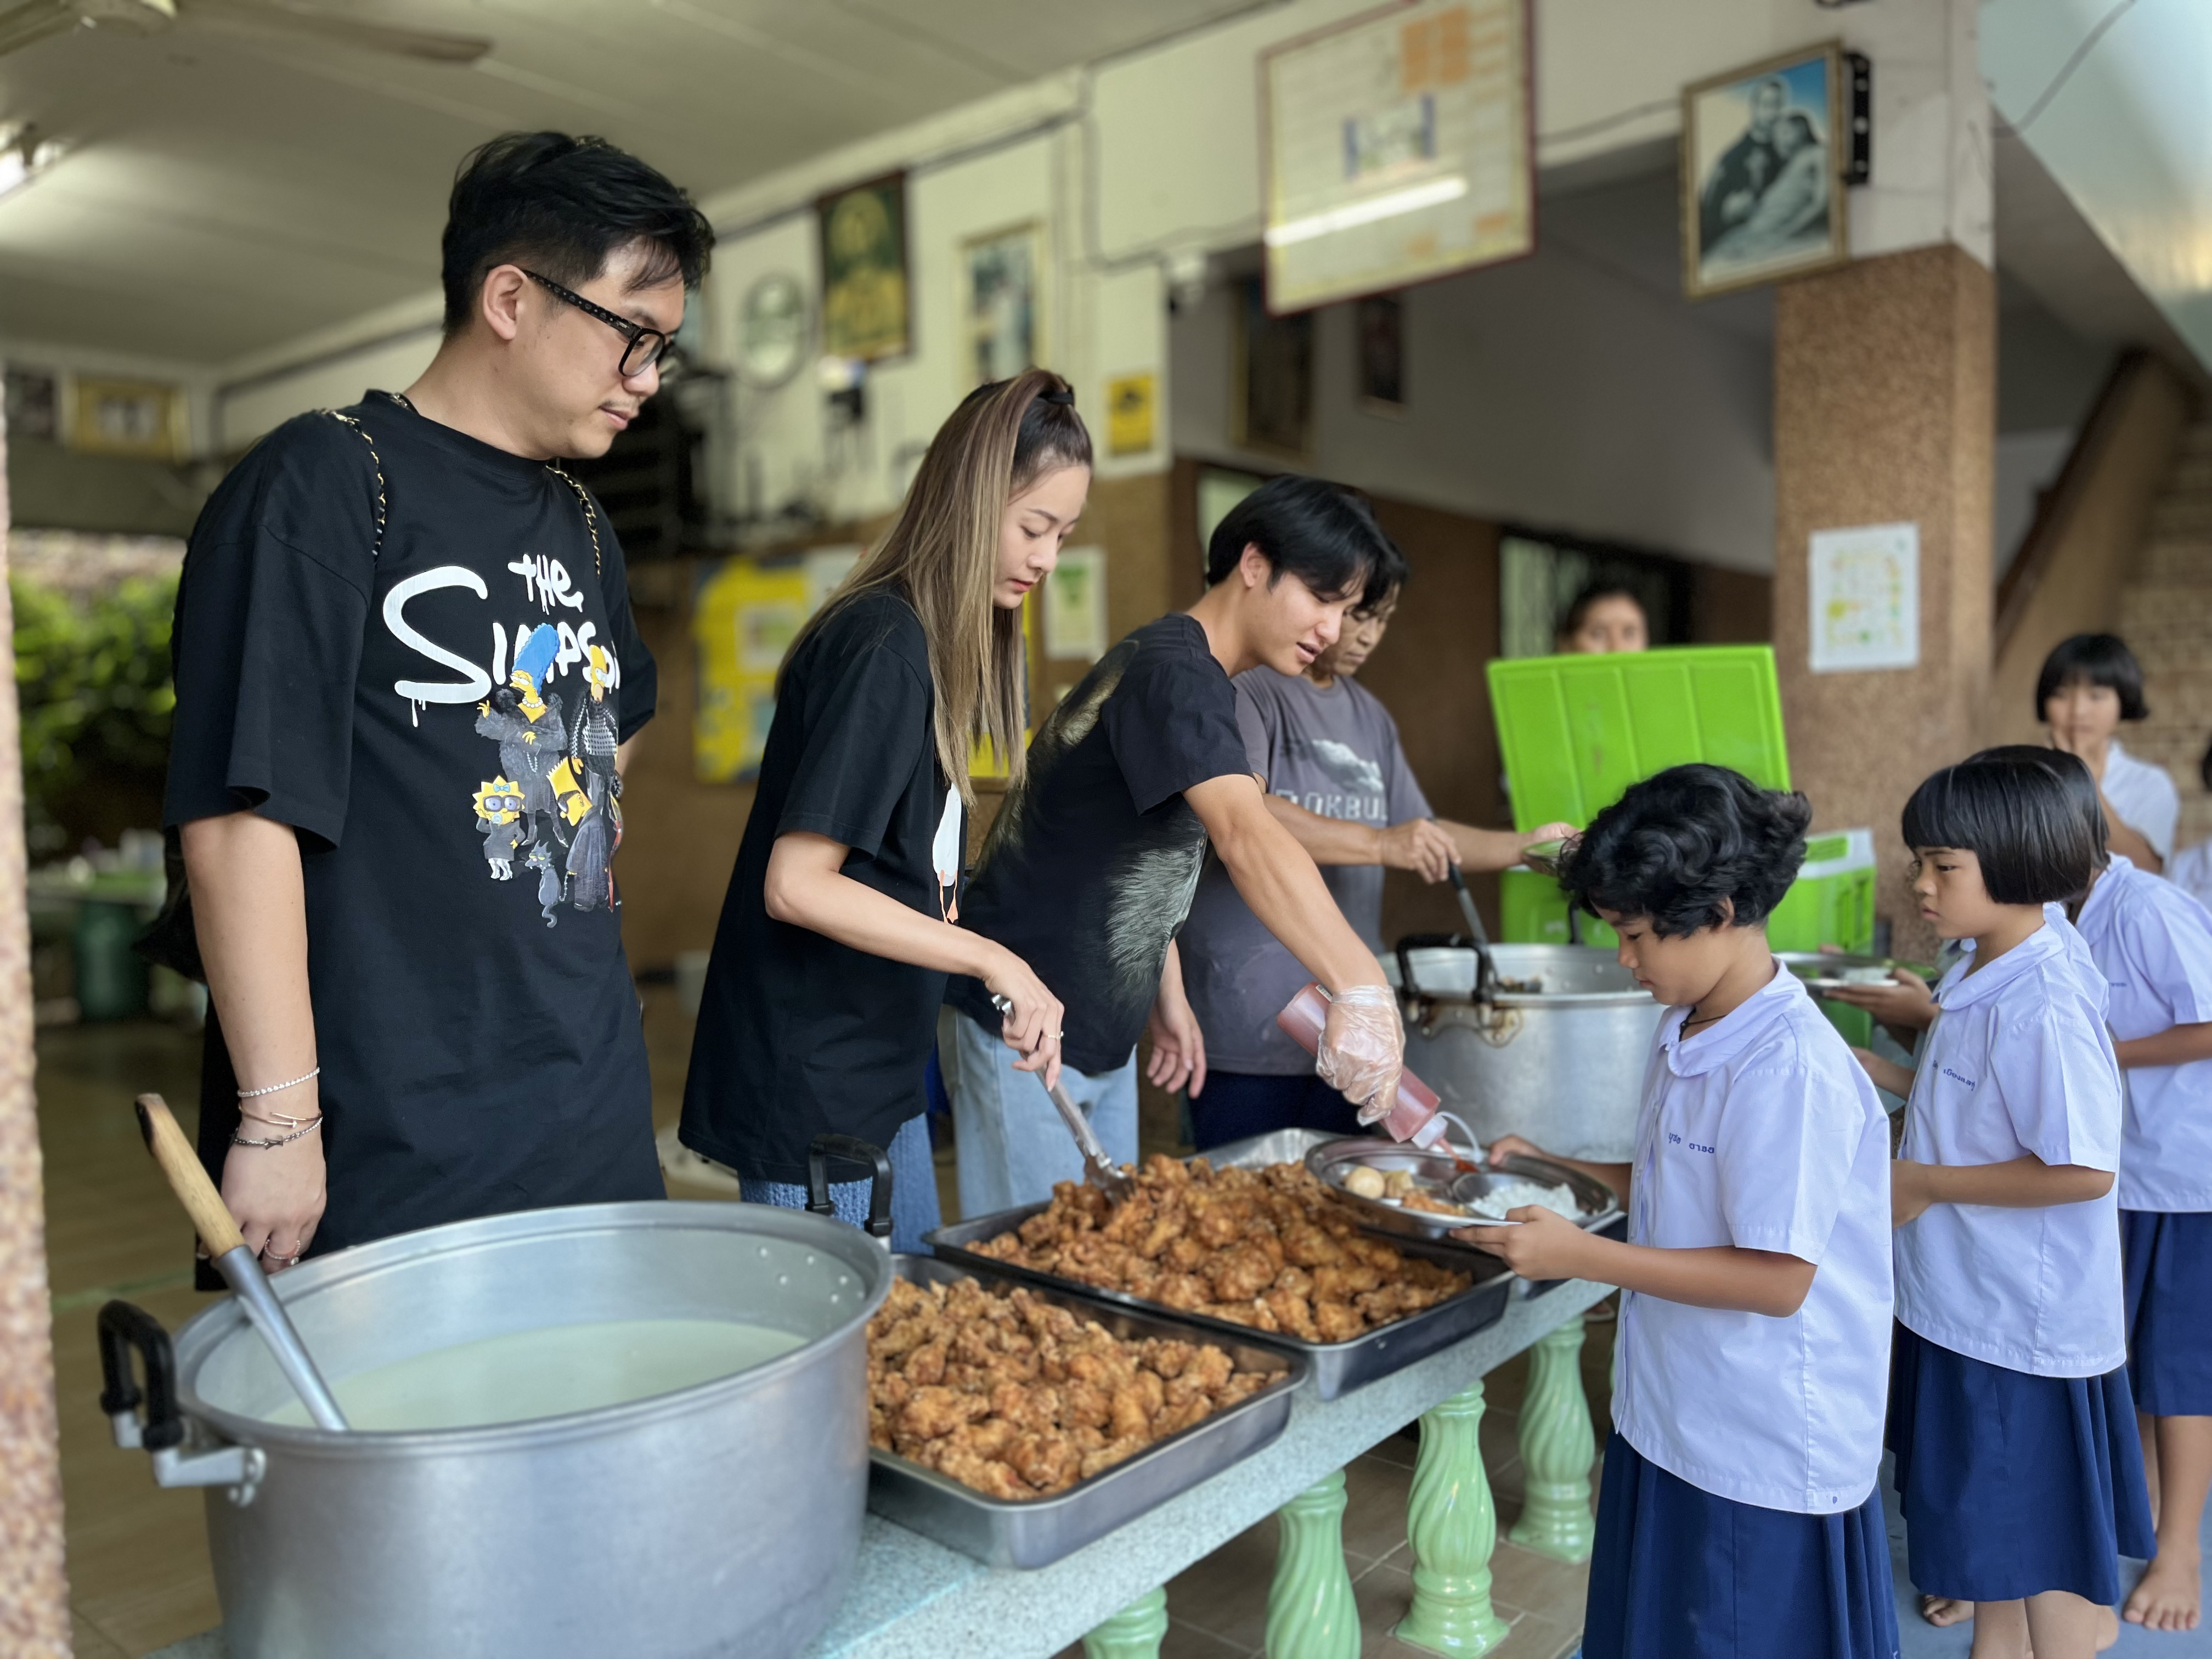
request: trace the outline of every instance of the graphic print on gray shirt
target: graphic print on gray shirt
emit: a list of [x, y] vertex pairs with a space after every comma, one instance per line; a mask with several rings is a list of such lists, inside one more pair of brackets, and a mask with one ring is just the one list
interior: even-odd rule
[[[1234, 678], [1239, 725], [1252, 765], [1271, 793], [1322, 816], [1383, 828], [1433, 814], [1405, 759], [1395, 721], [1380, 701], [1351, 678], [1340, 677], [1326, 690], [1261, 665]], [[1250, 912], [1217, 860], [1209, 859], [1180, 939], [1185, 986], [1205, 1037], [1209, 1066], [1229, 1073], [1294, 1076], [1311, 1071], [1313, 1060], [1274, 1024], [1275, 1015], [1311, 976]], [[1380, 866], [1322, 866], [1322, 876], [1348, 921], [1370, 947], [1380, 951], [1383, 871]]]

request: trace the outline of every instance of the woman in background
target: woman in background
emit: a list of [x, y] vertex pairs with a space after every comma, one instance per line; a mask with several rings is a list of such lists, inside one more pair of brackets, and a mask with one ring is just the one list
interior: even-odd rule
[[2078, 757], [2087, 765], [2103, 800], [2111, 848], [2152, 873], [2164, 873], [2166, 860], [2172, 858], [2179, 810], [2178, 791], [2164, 769], [2129, 756], [2115, 735], [2119, 724], [2147, 718], [2141, 667], [2124, 641], [2114, 635], [2072, 635], [2051, 651], [2039, 674], [2036, 694], [2037, 715], [2049, 728], [2052, 746]]
[[1621, 652], [1642, 652], [1650, 647], [1649, 619], [1642, 604], [1632, 589], [1618, 582], [1600, 580], [1589, 584], [1579, 592], [1563, 617], [1557, 635], [1559, 653], [1598, 654]]

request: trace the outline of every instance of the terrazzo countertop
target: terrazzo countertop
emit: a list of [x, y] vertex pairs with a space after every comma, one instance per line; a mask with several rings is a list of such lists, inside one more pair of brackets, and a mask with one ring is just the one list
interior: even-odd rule
[[[989, 1652], [1006, 1659], [1048, 1659], [1140, 1596], [1171, 1578], [1317, 1482], [1609, 1294], [1609, 1286], [1572, 1280], [1539, 1297], [1512, 1300], [1499, 1323], [1333, 1402], [1319, 1401], [1309, 1384], [1296, 1399], [1286, 1427], [1273, 1444], [1052, 1566], [1030, 1571], [990, 1568], [871, 1513], [866, 1518], [854, 1579], [832, 1623], [805, 1659], [940, 1659], [947, 1653]], [[217, 1630], [165, 1648], [151, 1659], [231, 1659]]]

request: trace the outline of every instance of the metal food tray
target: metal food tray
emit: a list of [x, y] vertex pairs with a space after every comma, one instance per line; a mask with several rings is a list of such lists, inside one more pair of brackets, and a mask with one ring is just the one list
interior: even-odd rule
[[1281, 1433], [1308, 1366], [1303, 1358], [1244, 1340], [1223, 1340], [1201, 1322], [1164, 1312], [1123, 1312], [986, 1262], [975, 1265], [921, 1255], [895, 1255], [894, 1275], [922, 1286], [974, 1279], [990, 1289], [1024, 1288], [1039, 1302], [1063, 1308], [1123, 1339], [1164, 1338], [1224, 1348], [1237, 1370], [1275, 1372], [1280, 1380], [1056, 1495], [1026, 1500], [995, 1498], [890, 1452], [872, 1446], [868, 1506], [878, 1515], [994, 1567], [1038, 1568], [1057, 1561], [1271, 1443]]
[[[1082, 1299], [1170, 1319], [1230, 1343], [1261, 1345], [1301, 1356], [1310, 1366], [1319, 1398], [1329, 1401], [1379, 1379], [1500, 1321], [1518, 1280], [1501, 1260], [1470, 1248], [1394, 1237], [1387, 1241], [1405, 1253], [1475, 1277], [1468, 1291], [1342, 1343], [1321, 1344], [1186, 1311], [984, 1255], [975, 1247], [1012, 1231], [1048, 1206], [1036, 1203], [940, 1227], [926, 1237], [940, 1258], [986, 1273], [1066, 1292]], [[1256, 1167], [1301, 1160], [1307, 1147], [1334, 1137], [1303, 1131], [1284, 1131], [1224, 1146], [1205, 1156], [1214, 1167]]]

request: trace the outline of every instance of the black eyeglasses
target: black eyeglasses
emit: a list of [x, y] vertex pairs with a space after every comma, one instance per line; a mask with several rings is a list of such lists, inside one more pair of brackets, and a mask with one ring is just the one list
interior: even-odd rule
[[611, 326], [628, 341], [619, 365], [619, 373], [623, 378], [635, 377], [670, 356], [676, 343], [673, 335], [646, 326], [600, 307], [540, 274], [525, 270], [525, 274], [565, 302]]

